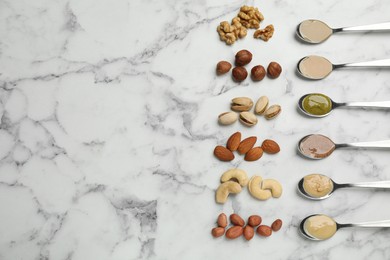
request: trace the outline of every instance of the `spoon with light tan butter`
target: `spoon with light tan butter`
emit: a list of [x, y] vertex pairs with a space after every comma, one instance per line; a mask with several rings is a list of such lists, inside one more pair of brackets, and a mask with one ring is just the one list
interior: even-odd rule
[[331, 238], [339, 229], [349, 227], [377, 228], [390, 228], [390, 220], [376, 221], [370, 222], [341, 224], [336, 222], [333, 218], [322, 214], [315, 214], [309, 216], [305, 218], [300, 222], [299, 229], [300, 233], [306, 238], [312, 240], [320, 241], [321, 240], [325, 240]]
[[342, 32], [357, 32], [378, 31], [390, 31], [390, 22], [376, 24], [359, 26], [339, 28], [332, 28], [322, 21], [313, 19], [309, 19], [301, 22], [297, 27], [296, 33], [300, 39], [308, 43], [316, 44], [324, 41], [328, 39], [333, 33]]
[[310, 55], [300, 59], [297, 65], [297, 70], [299, 74], [308, 79], [317, 80], [322, 79], [328, 76], [333, 70], [341, 68], [359, 68], [357, 67], [364, 68], [390, 68], [390, 59], [379, 60], [362, 62], [353, 63], [333, 64], [327, 59], [323, 57], [314, 55]]
[[390, 181], [367, 182], [351, 183], [344, 183], [340, 184], [333, 181], [330, 177], [320, 174], [310, 174], [302, 178], [298, 183], [298, 190], [301, 195], [306, 198], [313, 200], [322, 200], [328, 198], [332, 195], [335, 190], [342, 188], [367, 188], [386, 189], [390, 189]]

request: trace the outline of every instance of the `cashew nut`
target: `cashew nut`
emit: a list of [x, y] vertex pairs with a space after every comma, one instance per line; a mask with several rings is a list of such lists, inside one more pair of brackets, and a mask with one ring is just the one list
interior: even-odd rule
[[222, 204], [226, 202], [228, 197], [230, 193], [236, 194], [242, 191], [240, 184], [236, 182], [232, 181], [228, 181], [223, 183], [218, 187], [218, 188], [216, 192], [216, 202]]
[[265, 200], [269, 199], [272, 195], [270, 190], [263, 190], [261, 186], [262, 181], [262, 177], [260, 176], [256, 176], [255, 174], [250, 180], [248, 186], [250, 194], [255, 198], [259, 199], [260, 200]]
[[246, 172], [240, 169], [230, 169], [222, 174], [220, 181], [223, 183], [231, 180], [236, 181], [233, 179], [236, 179], [239, 184], [243, 187], [247, 185], [248, 183], [248, 178]]
[[279, 198], [282, 194], [282, 188], [281, 184], [277, 181], [273, 179], [266, 179], [262, 181], [262, 186], [261, 186], [263, 190], [270, 190], [272, 194], [272, 197], [277, 198]]

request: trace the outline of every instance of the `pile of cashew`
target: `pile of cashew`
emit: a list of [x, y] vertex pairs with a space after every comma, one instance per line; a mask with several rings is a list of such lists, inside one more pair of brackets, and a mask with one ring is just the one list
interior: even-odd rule
[[265, 179], [263, 180], [261, 176], [256, 176], [255, 174], [250, 180], [248, 186], [249, 191], [252, 196], [257, 199], [262, 200], [266, 200], [270, 198], [270, 197], [279, 198], [282, 194], [282, 188], [281, 184], [277, 181], [273, 179]]
[[241, 192], [242, 188], [248, 185], [249, 193], [255, 198], [261, 200], [266, 200], [272, 197], [279, 198], [282, 194], [282, 188], [281, 184], [277, 181], [272, 179], [265, 179], [263, 180], [261, 176], [254, 175], [248, 182], [248, 178], [246, 172], [240, 169], [230, 169], [222, 174], [220, 179], [221, 183], [216, 192], [216, 202], [222, 204], [226, 202], [230, 194], [236, 194]]

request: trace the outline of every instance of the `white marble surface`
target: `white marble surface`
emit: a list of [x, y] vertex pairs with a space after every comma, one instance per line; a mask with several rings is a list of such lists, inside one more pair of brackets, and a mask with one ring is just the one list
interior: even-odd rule
[[[338, 101], [390, 100], [389, 70], [337, 71], [323, 81], [312, 82], [299, 79], [295, 73], [296, 61], [308, 54], [324, 55], [336, 63], [390, 58], [389, 34], [354, 34], [334, 36], [323, 44], [314, 46], [299, 43], [294, 36], [295, 27], [300, 21], [310, 18], [321, 19], [335, 26], [367, 24], [389, 20], [390, 6], [386, 0], [368, 1], [224, 1], [188, 1], [83, 0], [54, 1], [0, 0], [0, 259], [257, 259], [390, 259], [390, 230], [365, 229], [344, 229], [328, 241], [314, 243], [301, 238], [296, 231], [299, 220], [309, 214], [320, 212], [333, 216], [340, 222], [353, 222], [390, 219], [389, 192], [344, 190], [325, 201], [315, 202], [302, 199], [296, 192], [297, 181], [304, 175], [315, 172], [326, 174], [341, 182], [390, 180], [390, 153], [383, 151], [337, 151], [328, 159], [321, 161], [307, 161], [296, 154], [296, 142], [308, 133], [323, 133], [340, 142], [390, 139], [389, 112], [340, 109], [327, 118], [316, 120], [303, 117], [296, 111], [296, 102], [301, 95], [311, 92], [323, 92]], [[221, 172], [235, 166], [244, 169], [251, 175], [257, 174], [277, 179], [283, 184], [284, 192], [282, 198], [263, 202], [255, 201], [246, 191], [221, 206], [214, 203], [214, 194]], [[261, 214], [267, 223], [278, 217], [286, 223], [280, 232], [267, 239], [256, 237], [248, 243], [242, 240], [213, 239], [209, 233], [219, 212], [234, 212], [246, 217], [252, 214]], [[248, 37], [229, 47], [219, 41], [215, 29], [219, 21], [232, 18], [242, 4], [257, 5], [266, 17], [265, 24], [273, 23], [276, 29], [274, 37], [267, 43]], [[262, 118], [256, 127], [249, 129], [238, 124], [223, 128], [216, 123], [216, 115], [228, 109], [230, 98], [237, 96], [248, 96], [255, 99], [261, 95], [268, 95], [272, 102], [282, 104], [283, 112], [277, 120], [267, 122]], [[249, 79], [242, 84], [233, 83], [228, 76], [216, 77], [214, 73], [215, 64], [222, 59], [232, 59], [235, 52], [243, 48], [253, 51], [254, 63], [267, 64], [274, 59], [283, 65], [283, 73], [279, 79], [254, 84]], [[231, 163], [222, 163], [212, 156], [213, 148], [239, 129], [245, 136], [257, 135], [259, 139], [272, 138], [280, 142], [282, 153], [250, 163], [237, 159]]]

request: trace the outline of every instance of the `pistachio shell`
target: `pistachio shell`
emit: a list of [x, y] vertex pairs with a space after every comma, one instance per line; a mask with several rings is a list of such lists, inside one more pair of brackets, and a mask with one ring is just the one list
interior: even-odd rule
[[279, 115], [281, 111], [281, 106], [279, 105], [273, 105], [269, 107], [264, 113], [264, 115], [266, 119], [272, 119]]
[[229, 125], [235, 123], [237, 121], [238, 117], [237, 113], [233, 112], [224, 112], [218, 116], [218, 122], [223, 125]]
[[239, 118], [241, 122], [242, 123], [247, 126], [253, 126], [257, 124], [257, 118], [254, 113], [248, 112], [241, 112]]
[[261, 96], [256, 103], [255, 108], [255, 110], [254, 108], [256, 114], [261, 115], [265, 112], [268, 106], [269, 101], [268, 97], [264, 96]]
[[240, 112], [242, 111], [246, 111], [250, 110], [253, 106], [253, 102], [250, 98], [246, 97], [239, 97], [232, 99], [231, 108], [232, 110]]

